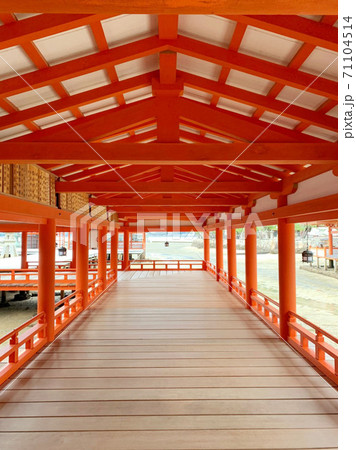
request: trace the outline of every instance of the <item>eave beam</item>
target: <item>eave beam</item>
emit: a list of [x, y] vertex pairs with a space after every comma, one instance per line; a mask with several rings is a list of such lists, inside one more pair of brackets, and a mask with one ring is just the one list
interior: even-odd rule
[[245, 151], [247, 144], [243, 143], [223, 144], [219, 143], [213, 144], [155, 143], [140, 144], [119, 142], [92, 144], [95, 151], [91, 150], [85, 142], [19, 142], [7, 141], [0, 144], [0, 162], [9, 163], [64, 164], [88, 164], [96, 165], [105, 163], [116, 164], [169, 165], [185, 165], [198, 164], [229, 165], [236, 159], [236, 165], [246, 165], [257, 164], [261, 165], [306, 164], [332, 164], [337, 162], [337, 143], [254, 143]]

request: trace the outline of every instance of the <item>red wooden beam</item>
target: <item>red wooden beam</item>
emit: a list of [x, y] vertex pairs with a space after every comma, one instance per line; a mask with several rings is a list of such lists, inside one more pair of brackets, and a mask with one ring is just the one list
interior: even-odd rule
[[161, 207], [170, 206], [235, 206], [243, 204], [247, 204], [247, 201], [238, 200], [232, 198], [228, 199], [224, 198], [199, 198], [197, 201], [194, 197], [188, 198], [164, 198], [158, 199], [156, 198], [140, 199], [136, 197], [131, 199], [122, 198], [100, 199], [92, 199], [91, 202], [97, 205], [116, 206], [163, 206]]
[[208, 127], [213, 131], [222, 132], [227, 136], [232, 136], [242, 138], [246, 141], [251, 142], [258, 138], [257, 142], [320, 142], [320, 140], [293, 130], [286, 129], [273, 124], [265, 124], [257, 119], [240, 115], [211, 106], [202, 104], [195, 101], [184, 98], [180, 98], [178, 104], [180, 117], [197, 124], [203, 124]]
[[31, 121], [52, 115], [56, 112], [60, 113], [73, 108], [77, 108], [84, 105], [121, 94], [125, 93], [151, 85], [152, 77], [158, 74], [158, 72], [152, 72], [125, 80], [121, 81], [97, 88], [81, 93], [69, 96], [50, 102], [50, 106], [44, 104], [23, 110], [14, 112], [1, 118], [0, 129], [3, 129], [21, 124], [27, 121]]
[[330, 25], [314, 21], [295, 15], [294, 16], [277, 14], [279, 15], [248, 15], [224, 16], [230, 19], [243, 24], [252, 26], [295, 39], [307, 43], [337, 52], [338, 50], [338, 29]]
[[332, 164], [337, 162], [337, 144], [329, 143], [259, 143], [251, 144], [250, 148], [242, 154], [246, 148], [246, 144], [235, 143], [231, 144], [200, 144], [166, 143], [128, 144], [117, 142], [109, 144], [91, 144], [96, 151], [91, 151], [85, 142], [23, 142], [7, 141], [0, 144], [0, 163], [26, 163], [49, 164], [53, 163], [72, 164], [103, 164], [103, 159], [110, 164], [183, 165], [199, 164], [228, 165], [239, 155], [236, 165], [265, 164]]
[[[192, 0], [188, 2], [181, 0], [165, 0], [158, 2], [154, 0], [102, 0], [99, 2], [96, 0], [63, 0], [60, 2], [54, 2], [51, 0], [17, 0], [16, 5], [16, 9], [23, 12], [36, 12], [61, 13], [65, 12], [76, 13], [99, 13], [103, 11], [114, 14], [194, 14], [264, 14], [267, 10], [269, 14], [338, 14], [337, 0], [322, 0], [318, 2], [311, 0], [301, 0], [297, 2], [287, 2], [284, 0], [276, 0], [272, 3], [265, 0], [238, 0], [209, 0], [209, 2], [202, 0]], [[13, 0], [2, 0], [0, 7], [0, 12], [10, 12], [14, 7]]]
[[[142, 193], [200, 193], [204, 190], [208, 193], [241, 193], [264, 192], [280, 192], [282, 185], [278, 182], [221, 182], [217, 181], [209, 186], [209, 182], [207, 183], [153, 182], [149, 183], [135, 183], [132, 185], [137, 192]], [[110, 192], [123, 193], [132, 192], [132, 187], [123, 182], [56, 182], [56, 192], [79, 192], [98, 193], [102, 192], [106, 193]]]
[[179, 36], [175, 41], [161, 41], [168, 44], [169, 48], [176, 51], [193, 57], [202, 59], [221, 66], [240, 71], [276, 82], [303, 90], [308, 87], [308, 91], [323, 96], [336, 100], [338, 97], [338, 86], [336, 82], [323, 78], [317, 78], [314, 76], [291, 68], [250, 56], [239, 53], [235, 53], [221, 47], [216, 46], [183, 36]]
[[2, 81], [0, 88], [0, 97], [6, 97], [26, 91], [30, 89], [29, 84], [33, 88], [37, 88], [67, 79], [80, 76], [91, 72], [103, 69], [142, 57], [151, 55], [168, 49], [167, 45], [157, 37], [153, 36], [148, 38], [114, 48], [109, 50], [55, 65], [39, 71], [35, 71], [22, 75], [22, 77], [14, 77]]
[[[199, 213], [197, 212], [206, 213], [212, 213], [214, 212], [219, 213], [226, 212], [230, 212], [231, 207], [227, 206], [212, 206], [206, 205], [208, 206], [166, 206], [162, 207], [158, 206], [136, 206], [132, 207], [128, 206], [116, 207], [110, 208], [114, 211], [116, 211], [119, 213], [125, 213], [129, 214], [138, 213], [163, 213], [161, 212], [167, 213], [171, 212], [184, 213]], [[242, 205], [236, 204], [237, 207]]]
[[11, 46], [22, 45], [35, 40], [82, 26], [84, 26], [104, 19], [111, 16], [102, 14], [98, 15], [84, 14], [42, 14], [38, 16], [34, 16], [20, 21], [16, 21], [7, 24], [0, 27], [0, 49], [4, 49]]
[[142, 125], [148, 121], [151, 122], [155, 119], [155, 110], [156, 104], [154, 99], [152, 98], [119, 107], [84, 118], [73, 121], [68, 124], [58, 125], [55, 127], [43, 130], [18, 138], [13, 141], [22, 142], [51, 141], [65, 142], [80, 141], [85, 140], [89, 141], [107, 138], [115, 133], [119, 134], [127, 130], [131, 130]]
[[209, 93], [258, 108], [262, 107], [264, 109], [278, 114], [283, 113], [283, 117], [287, 117], [312, 125], [328, 129], [334, 131], [338, 131], [337, 119], [318, 112], [306, 109], [295, 105], [290, 105], [287, 109], [288, 103], [266, 96], [247, 91], [242, 89], [227, 85], [222, 84], [202, 77], [178, 71], [178, 76], [182, 77], [184, 85]]

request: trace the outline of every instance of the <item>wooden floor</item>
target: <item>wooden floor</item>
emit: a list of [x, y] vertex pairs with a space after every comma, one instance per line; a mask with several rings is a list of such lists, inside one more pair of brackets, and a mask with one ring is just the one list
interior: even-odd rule
[[328, 449], [337, 447], [337, 393], [314, 370], [249, 311], [243, 309], [233, 297], [206, 272], [131, 272], [123, 274], [120, 281], [94, 305], [63, 332], [56, 340], [17, 374], [0, 396], [0, 450], [83, 449], [87, 450], [146, 449], [174, 450], [183, 449]]

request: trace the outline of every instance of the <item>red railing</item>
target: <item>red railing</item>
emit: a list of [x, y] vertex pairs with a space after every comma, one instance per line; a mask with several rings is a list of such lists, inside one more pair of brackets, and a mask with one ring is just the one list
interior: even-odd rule
[[216, 276], [216, 266], [209, 261], [207, 261], [206, 264], [206, 270], [211, 274], [214, 276]]
[[[337, 384], [338, 382], [338, 350], [331, 344], [325, 342], [325, 338], [337, 345], [338, 343], [338, 339], [319, 327], [293, 312], [289, 312], [289, 322], [288, 320], [289, 331], [288, 342], [300, 353], [307, 359], [313, 363], [320, 371]], [[309, 330], [305, 327], [309, 327], [312, 331]]]
[[39, 350], [47, 343], [46, 332], [46, 321], [44, 313], [40, 313], [6, 335], [0, 338], [0, 384], [10, 377], [14, 372], [26, 362]]
[[95, 279], [90, 282], [89, 281], [88, 288], [89, 303], [92, 303], [98, 295], [102, 292], [103, 288], [103, 282], [101, 279], [97, 278], [95, 278]]
[[81, 291], [75, 291], [55, 304], [55, 334], [57, 334], [65, 328], [83, 309], [83, 295]]
[[[45, 318], [45, 314], [42, 312], [26, 322], [0, 339], [0, 385], [6, 380], [48, 342], [46, 334], [47, 324]], [[83, 293], [80, 291], [76, 291], [55, 304], [54, 323], [55, 336], [59, 333], [83, 311]], [[88, 290], [89, 304], [95, 301], [104, 292], [102, 279], [94, 278], [88, 283]], [[111, 286], [116, 280], [114, 269], [107, 271], [107, 287]], [[8, 341], [8, 345], [3, 345]]]
[[250, 299], [251, 301], [250, 306], [253, 311], [265, 321], [268, 326], [278, 333], [279, 333], [279, 303], [273, 300], [264, 294], [256, 290], [252, 289], [250, 295]]
[[134, 260], [130, 262], [130, 270], [173, 270], [171, 271], [180, 270], [204, 270], [204, 261], [200, 260]]
[[[0, 290], [12, 291], [21, 289], [26, 290], [38, 290], [38, 269], [0, 269]], [[74, 287], [76, 274], [75, 269], [57, 269], [55, 276], [55, 284], [56, 288], [61, 289], [67, 288], [68, 290]], [[90, 270], [88, 274], [89, 280], [93, 280], [96, 275], [96, 271]]]
[[[307, 359], [334, 383], [338, 384], [338, 351], [333, 344], [338, 344], [338, 339], [319, 327], [293, 312], [289, 312], [289, 332], [288, 343], [292, 345], [294, 349]], [[279, 303], [266, 295], [254, 289], [247, 296], [245, 283], [240, 280], [236, 277], [232, 277], [231, 291], [245, 306], [249, 308], [271, 328], [280, 335], [280, 324]], [[229, 288], [228, 275], [223, 269], [219, 269], [219, 281]], [[216, 266], [207, 260], [206, 265], [206, 270], [215, 277], [216, 275]], [[331, 341], [331, 343], [325, 342], [325, 339]], [[312, 331], [308, 330], [308, 326]]]
[[241, 280], [236, 277], [232, 277], [232, 281], [231, 286], [232, 287], [231, 292], [236, 295], [239, 300], [243, 303], [246, 304], [246, 290], [245, 283]]
[[226, 271], [224, 269], [220, 268], [219, 271], [219, 281], [223, 284], [227, 286], [227, 288], [229, 288], [229, 284], [228, 275]]

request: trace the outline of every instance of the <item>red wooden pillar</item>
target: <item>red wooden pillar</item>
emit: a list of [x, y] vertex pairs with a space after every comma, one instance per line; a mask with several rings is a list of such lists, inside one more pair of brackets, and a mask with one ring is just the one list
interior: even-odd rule
[[118, 263], [118, 230], [115, 226], [112, 236], [111, 234], [111, 247], [110, 264], [110, 268], [114, 270], [114, 279], [117, 279]]
[[144, 252], [144, 258], [142, 259], [146, 259], [146, 234], [144, 231], [143, 233], [142, 248]]
[[[283, 339], [287, 340], [288, 336], [288, 315], [289, 311], [296, 312], [296, 284], [295, 261], [295, 225], [291, 223], [287, 223], [286, 219], [278, 219], [278, 251], [279, 273], [279, 302], [280, 324], [280, 334]], [[281, 197], [278, 201], [278, 207], [287, 205], [286, 197]]]
[[207, 268], [207, 263], [210, 262], [210, 236], [208, 231], [206, 229], [203, 233], [204, 241], [204, 263], [203, 265], [205, 271]]
[[[246, 298], [246, 302], [250, 305], [252, 304], [250, 295], [252, 289], [257, 290], [257, 240], [256, 227], [254, 223], [248, 223], [245, 227], [245, 264]], [[250, 214], [246, 212], [246, 215]]]
[[102, 280], [103, 283], [102, 288], [105, 289], [107, 282], [107, 226], [103, 226], [98, 229], [98, 278]]
[[[76, 290], [82, 291], [83, 301], [83, 310], [87, 307], [89, 303], [88, 288], [88, 263], [89, 259], [88, 232], [88, 223], [81, 223], [77, 228], [75, 232], [75, 241], [73, 240], [73, 244], [75, 242], [76, 252]], [[74, 244], [73, 246], [73, 252], [74, 250]]]
[[329, 254], [330, 256], [333, 255], [333, 243], [332, 228], [330, 225], [328, 228], [328, 240]]
[[72, 238], [72, 257], [71, 266], [72, 268], [76, 268], [77, 262], [77, 249], [76, 251], [77, 243], [77, 235], [78, 231], [77, 229], [73, 229], [71, 234]]
[[228, 231], [227, 245], [228, 261], [228, 288], [230, 292], [232, 289], [232, 285], [233, 277], [237, 277], [237, 272], [236, 249], [236, 228], [231, 227]]
[[55, 302], [55, 253], [56, 225], [54, 219], [48, 219], [46, 224], [39, 225], [39, 255], [38, 278], [38, 298], [37, 307], [38, 313], [44, 312], [46, 317], [47, 327], [47, 338], [50, 343], [54, 338], [54, 324]]
[[129, 230], [125, 229], [124, 231], [123, 242], [123, 270], [128, 270], [129, 268], [130, 263], [129, 260], [129, 249], [130, 235]]
[[224, 268], [223, 267], [223, 229], [221, 228], [216, 228], [216, 276], [217, 282], [219, 279], [219, 270]]
[[26, 269], [28, 268], [27, 257], [27, 232], [22, 232], [21, 237], [21, 269]]

